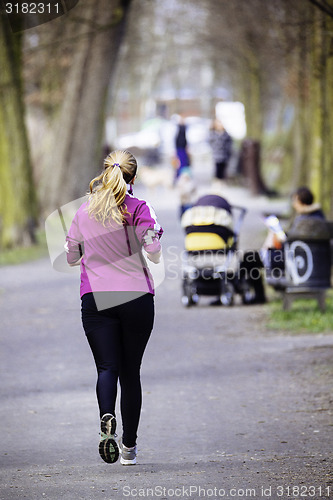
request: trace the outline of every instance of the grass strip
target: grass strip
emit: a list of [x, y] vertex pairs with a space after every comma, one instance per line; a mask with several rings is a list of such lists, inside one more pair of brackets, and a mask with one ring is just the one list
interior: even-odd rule
[[290, 310], [284, 312], [281, 299], [273, 299], [269, 304], [267, 321], [266, 326], [268, 330], [286, 331], [290, 334], [307, 333], [321, 333], [333, 331], [333, 291], [329, 290], [326, 296], [326, 308], [325, 312], [320, 311], [316, 299], [298, 299], [294, 300]]
[[38, 259], [46, 256], [48, 251], [47, 246], [45, 232], [41, 231], [36, 233], [36, 238], [37, 240], [35, 244], [27, 246], [21, 246], [10, 249], [2, 250], [0, 252], [0, 266], [12, 265], [16, 265], [25, 262]]

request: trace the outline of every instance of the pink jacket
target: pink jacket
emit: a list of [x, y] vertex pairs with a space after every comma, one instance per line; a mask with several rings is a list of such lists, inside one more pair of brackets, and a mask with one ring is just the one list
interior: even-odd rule
[[69, 264], [74, 264], [83, 256], [80, 264], [81, 276], [80, 297], [86, 293], [104, 291], [133, 291], [154, 293], [154, 283], [141, 248], [147, 252], [153, 254], [161, 251], [160, 237], [162, 236], [163, 230], [158, 223], [153, 209], [146, 201], [138, 199], [131, 194], [127, 194], [124, 202], [127, 208], [126, 222], [122, 227], [114, 223], [106, 228], [94, 218], [90, 218], [86, 209], [88, 202], [83, 203], [75, 215], [66, 238], [67, 252], [67, 260]]

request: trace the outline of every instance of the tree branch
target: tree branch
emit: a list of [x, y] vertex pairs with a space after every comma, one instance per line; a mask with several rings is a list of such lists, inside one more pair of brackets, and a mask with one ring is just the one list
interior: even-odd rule
[[333, 7], [329, 5], [326, 1], [327, 0], [322, 0], [322, 2], [321, 4], [319, 0], [307, 0], [311, 3], [317, 7], [322, 11], [328, 15], [333, 18]]
[[113, 20], [106, 24], [100, 25], [93, 22], [92, 21], [77, 17], [70, 19], [74, 23], [85, 24], [88, 28], [86, 32], [66, 38], [60, 40], [58, 39], [52, 42], [39, 45], [35, 47], [24, 48], [23, 51], [27, 54], [31, 54], [43, 50], [47, 49], [56, 45], [58, 46], [70, 43], [74, 43], [85, 37], [89, 36], [93, 34], [101, 34], [115, 27], [119, 24], [123, 17]]

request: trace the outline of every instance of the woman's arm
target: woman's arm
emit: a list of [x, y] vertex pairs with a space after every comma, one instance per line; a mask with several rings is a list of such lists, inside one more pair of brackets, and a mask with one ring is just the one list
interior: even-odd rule
[[81, 256], [81, 258], [77, 261], [73, 263], [69, 263], [69, 265], [70, 267], [79, 266], [83, 258], [83, 256]]
[[83, 255], [82, 245], [80, 243], [74, 242], [68, 239], [67, 240], [64, 246], [67, 256], [67, 262], [69, 265], [71, 267], [80, 265]]
[[156, 215], [149, 203], [145, 202], [141, 204], [136, 213], [135, 224], [136, 236], [141, 243], [144, 249], [147, 254], [147, 258], [152, 262], [157, 264], [160, 260], [161, 254], [161, 246], [160, 239], [163, 233], [163, 230], [157, 221]]

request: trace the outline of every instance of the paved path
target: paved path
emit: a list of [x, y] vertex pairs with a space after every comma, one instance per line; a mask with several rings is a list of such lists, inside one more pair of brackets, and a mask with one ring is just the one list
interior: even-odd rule
[[[158, 288], [156, 300], [157, 317], [153, 334], [145, 355], [142, 373], [144, 398], [138, 445], [138, 466], [106, 465], [98, 456], [99, 424], [94, 390], [95, 369], [80, 323], [77, 274], [60, 274], [52, 270], [48, 259], [1, 269], [0, 297], [1, 329], [0, 374], [0, 437], [1, 449], [0, 500], [45, 498], [55, 500], [146, 498], [257, 498], [309, 498], [324, 499], [333, 498], [332, 466], [332, 368], [333, 334], [288, 336], [265, 330], [266, 307], [234, 305], [230, 308], [211, 307], [204, 303], [188, 310], [180, 305], [179, 255], [182, 249], [182, 235], [177, 218], [177, 202], [174, 191], [158, 187], [149, 193], [165, 229], [164, 244], [166, 278]], [[228, 187], [228, 195], [247, 204], [249, 211], [241, 244], [259, 243], [262, 235], [257, 223], [267, 201], [250, 198], [244, 189]]]

